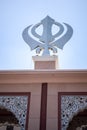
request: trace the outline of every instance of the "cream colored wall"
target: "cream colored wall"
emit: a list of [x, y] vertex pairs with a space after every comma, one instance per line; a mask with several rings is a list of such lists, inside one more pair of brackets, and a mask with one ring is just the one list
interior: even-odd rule
[[[77, 84], [73, 83], [70, 84], [66, 83], [48, 83], [48, 87], [47, 104], [47, 129], [45, 130], [58, 130], [58, 92], [87, 92], [87, 84], [85, 83], [83, 84], [79, 83], [81, 84], [75, 83]], [[0, 83], [0, 92], [31, 92], [30, 106], [29, 121], [29, 130], [39, 130], [40, 122], [40, 113], [41, 97], [41, 84], [39, 83], [33, 83], [29, 84], [18, 84], [20, 85], [15, 84], [11, 84], [3, 85], [5, 84], [1, 85]]]
[[15, 84], [11, 85], [13, 84], [9, 84], [7, 85], [0, 85], [0, 92], [31, 92], [30, 106], [29, 119], [29, 130], [39, 130], [40, 116], [40, 110], [41, 96], [41, 84], [30, 84], [22, 85], [24, 84], [17, 85]]
[[58, 130], [58, 92], [87, 92], [87, 84], [77, 84], [79, 83], [75, 84], [70, 83], [72, 84], [59, 84], [55, 83], [57, 84], [48, 84], [48, 89], [47, 104], [47, 130]]

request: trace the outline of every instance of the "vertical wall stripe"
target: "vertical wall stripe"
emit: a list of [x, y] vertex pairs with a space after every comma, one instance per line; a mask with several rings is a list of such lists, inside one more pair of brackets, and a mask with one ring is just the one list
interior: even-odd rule
[[27, 110], [26, 123], [26, 125], [25, 130], [28, 130], [29, 124], [29, 116], [30, 106], [30, 102], [31, 92], [29, 92], [28, 95], [28, 99]]
[[47, 83], [42, 83], [41, 96], [41, 105], [40, 118], [40, 130], [46, 130], [46, 122], [47, 108]]
[[58, 130], [61, 130], [61, 93], [58, 93]]

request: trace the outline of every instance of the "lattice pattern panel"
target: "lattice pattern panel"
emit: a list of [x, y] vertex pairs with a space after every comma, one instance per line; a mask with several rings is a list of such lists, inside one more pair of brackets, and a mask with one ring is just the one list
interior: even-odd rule
[[19, 124], [21, 128], [21, 130], [26, 130], [26, 120], [27, 116], [28, 112], [27, 114], [28, 108], [28, 104], [29, 106], [28, 102], [29, 98], [28, 100], [29, 96], [25, 94], [24, 96], [24, 94], [22, 95], [18, 94], [20, 95], [15, 95], [17, 94], [13, 95], [14, 96], [7, 94], [9, 95], [4, 94], [3, 96], [3, 93], [0, 97], [0, 107], [3, 107], [10, 111], [15, 115], [19, 122]]
[[75, 115], [81, 111], [84, 111], [82, 110], [87, 109], [87, 95], [82, 93], [82, 95], [81, 95], [78, 93], [74, 95], [74, 92], [73, 94], [69, 95], [71, 94], [67, 95], [69, 94], [61, 94], [60, 99], [61, 104], [60, 102], [60, 108], [58, 109], [62, 109], [60, 111], [61, 118], [60, 116], [61, 122], [61, 130], [67, 130], [67, 128], [69, 124], [69, 123]]

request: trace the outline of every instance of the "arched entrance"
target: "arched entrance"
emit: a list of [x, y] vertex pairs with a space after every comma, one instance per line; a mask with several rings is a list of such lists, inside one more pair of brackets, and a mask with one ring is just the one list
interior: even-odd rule
[[87, 130], [87, 109], [85, 109], [85, 110], [78, 113], [77, 112], [77, 116], [76, 114], [69, 123], [67, 130]]
[[[87, 92], [62, 92], [58, 93], [58, 102], [59, 100], [58, 109], [58, 128], [61, 130], [67, 130], [69, 125], [69, 124], [76, 115], [81, 112], [87, 109]], [[85, 129], [87, 130], [87, 128]], [[75, 130], [74, 128], [73, 130]]]
[[[18, 119], [16, 118], [14, 114], [10, 111], [3, 107], [0, 107], [0, 130], [17, 130], [21, 130]], [[16, 128], [17, 126], [17, 129]]]
[[[27, 92], [21, 93], [14, 93], [10, 92], [12, 93], [0, 93], [0, 108], [4, 108], [8, 111], [12, 113], [16, 118], [18, 120], [18, 124], [19, 124], [21, 129], [19, 130], [28, 130], [28, 121], [29, 107], [30, 99], [30, 95], [29, 91], [27, 94]], [[5, 130], [4, 127], [3, 130]], [[9, 126], [8, 127], [9, 129]]]

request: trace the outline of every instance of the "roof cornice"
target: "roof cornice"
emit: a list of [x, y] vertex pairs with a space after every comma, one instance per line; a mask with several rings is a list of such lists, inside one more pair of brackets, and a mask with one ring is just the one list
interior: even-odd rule
[[41, 83], [45, 82], [50, 83], [87, 83], [87, 70], [29, 70], [31, 71], [27, 70], [29, 71], [25, 70], [23, 71], [19, 70], [21, 71], [0, 71], [0, 84], [20, 84], [35, 83]]

